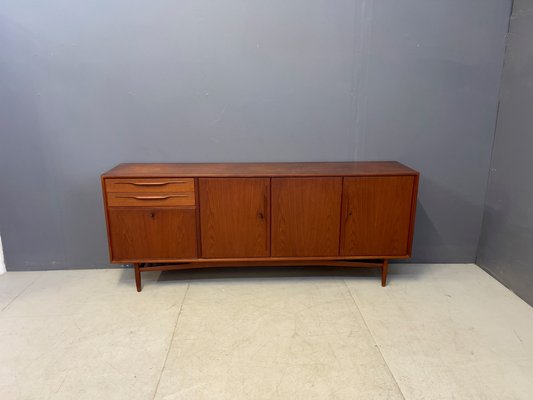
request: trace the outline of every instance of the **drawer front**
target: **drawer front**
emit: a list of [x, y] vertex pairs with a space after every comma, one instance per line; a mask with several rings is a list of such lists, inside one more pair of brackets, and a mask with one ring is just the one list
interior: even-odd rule
[[195, 206], [195, 192], [184, 192], [182, 193], [107, 193], [107, 202], [109, 207], [124, 206], [150, 207], [157, 206]]
[[196, 211], [192, 209], [164, 208], [132, 208], [113, 208], [109, 210], [110, 238], [113, 261], [127, 262], [131, 260], [154, 259], [164, 260], [164, 259], [197, 258]]
[[131, 179], [105, 179], [106, 192], [111, 193], [166, 193], [189, 192], [194, 192], [194, 178], [135, 178]]

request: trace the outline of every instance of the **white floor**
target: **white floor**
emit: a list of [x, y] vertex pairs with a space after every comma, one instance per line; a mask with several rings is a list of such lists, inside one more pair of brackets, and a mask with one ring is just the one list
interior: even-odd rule
[[326, 276], [323, 269], [219, 270], [143, 274], [143, 293], [135, 292], [132, 270], [91, 270], [6, 273], [0, 277], [0, 399], [88, 399], [92, 400], [251, 399], [533, 399], [533, 309], [475, 265], [392, 265], [387, 288], [381, 288], [376, 270], [334, 270]]

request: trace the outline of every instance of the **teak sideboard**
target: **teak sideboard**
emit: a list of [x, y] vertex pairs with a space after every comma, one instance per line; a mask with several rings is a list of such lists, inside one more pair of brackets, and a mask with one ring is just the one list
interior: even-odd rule
[[134, 263], [137, 291], [141, 290], [141, 271], [233, 266], [321, 265], [349, 267], [370, 266], [381, 268], [381, 285], [386, 286], [388, 260], [407, 258], [411, 255], [419, 173], [397, 162], [383, 162], [269, 163], [169, 164], [121, 164], [101, 176], [111, 263]]

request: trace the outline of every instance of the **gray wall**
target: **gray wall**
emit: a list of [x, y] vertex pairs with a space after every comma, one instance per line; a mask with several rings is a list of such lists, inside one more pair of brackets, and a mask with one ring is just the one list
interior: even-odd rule
[[119, 162], [178, 161], [300, 161], [396, 159], [422, 171], [414, 251], [414, 261], [473, 262], [480, 229], [510, 0], [294, 0], [168, 1], [122, 0], [91, 1], [51, 0], [45, 1], [7, 0], [0, 3], [0, 228], [9, 270], [106, 266], [107, 258], [105, 230], [98, 176]]
[[533, 181], [531, 174], [533, 167], [533, 0], [515, 0], [506, 55], [501, 91], [501, 100], [493, 152], [483, 226], [477, 262], [529, 303], [533, 304]]

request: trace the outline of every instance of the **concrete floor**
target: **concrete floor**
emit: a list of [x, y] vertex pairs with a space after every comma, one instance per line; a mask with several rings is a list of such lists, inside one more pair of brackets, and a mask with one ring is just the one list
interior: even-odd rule
[[388, 288], [381, 288], [376, 270], [332, 270], [329, 276], [321, 269], [202, 270], [189, 272], [145, 273], [143, 293], [135, 293], [132, 270], [88, 270], [9, 273], [0, 277], [0, 396], [1, 400], [22, 399], [125, 399], [210, 399], [425, 399], [533, 399], [533, 309], [476, 266], [471, 264], [425, 265], [392, 265]]

